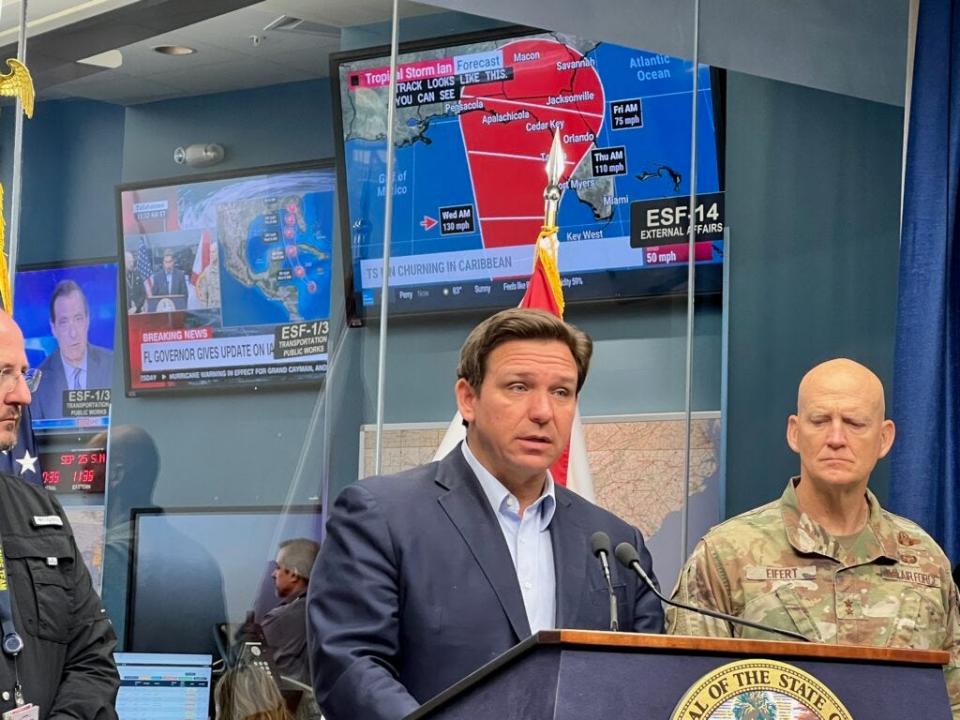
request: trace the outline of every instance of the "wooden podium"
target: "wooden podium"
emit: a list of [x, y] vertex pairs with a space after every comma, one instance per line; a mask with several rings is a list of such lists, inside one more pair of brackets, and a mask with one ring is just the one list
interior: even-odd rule
[[[941, 667], [949, 660], [946, 652], [784, 642], [566, 630], [551, 630], [530, 637], [421, 706], [405, 720], [437, 720], [585, 720], [623, 718], [634, 720], [669, 720], [682, 697], [705, 676], [731, 662], [750, 659], [779, 661], [802, 669], [831, 691], [855, 720], [953, 719]], [[693, 711], [683, 717], [694, 720], [700, 716]]]

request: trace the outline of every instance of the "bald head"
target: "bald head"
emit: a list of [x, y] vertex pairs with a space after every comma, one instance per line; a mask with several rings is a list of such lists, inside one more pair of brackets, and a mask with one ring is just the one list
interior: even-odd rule
[[0, 311], [0, 345], [5, 345], [9, 343], [19, 343], [21, 351], [24, 342], [22, 332], [17, 324], [9, 314], [4, 311]]
[[18, 325], [8, 313], [0, 310], [0, 369], [4, 374], [4, 379], [0, 384], [0, 388], [3, 392], [0, 402], [0, 450], [6, 451], [15, 446], [23, 406], [31, 403], [31, 394], [22, 377], [27, 368], [27, 361], [25, 353], [23, 335]]
[[805, 404], [827, 392], [844, 392], [860, 398], [866, 403], [874, 406], [880, 418], [884, 418], [885, 412], [884, 390], [882, 383], [877, 375], [868, 368], [857, 362], [844, 358], [838, 358], [823, 362], [807, 372], [801, 380], [798, 390], [797, 408], [800, 413]]
[[798, 388], [797, 413], [788, 419], [787, 440], [791, 448], [799, 454], [801, 463], [801, 485], [807, 483], [806, 492], [814, 488], [824, 496], [839, 492], [863, 492], [877, 461], [888, 453], [893, 443], [895, 432], [893, 421], [885, 418], [884, 393], [882, 383], [875, 373], [857, 362], [842, 358], [828, 361], [814, 367], [803, 378]]

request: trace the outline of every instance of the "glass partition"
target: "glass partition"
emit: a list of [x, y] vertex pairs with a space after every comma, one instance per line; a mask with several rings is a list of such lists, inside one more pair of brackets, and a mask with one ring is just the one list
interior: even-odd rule
[[[661, 42], [646, 47], [630, 40], [628, 16], [593, 36], [580, 31], [576, 8], [526, 9], [514, 19], [540, 25], [540, 31], [506, 25], [513, 17], [502, 10], [490, 19], [478, 5], [466, 15], [436, 7], [436, 15], [402, 19], [400, 37], [431, 37], [425, 28], [440, 25], [474, 35], [413, 45], [403, 59], [411, 71], [429, 62], [483, 58], [497, 75], [488, 79], [453, 73], [457, 103], [411, 104], [397, 114], [430, 120], [416, 126], [419, 136], [397, 148], [398, 164], [419, 173], [415, 197], [394, 221], [398, 242], [405, 232], [425, 252], [453, 251], [510, 261], [509, 271], [484, 272], [438, 287], [441, 293], [460, 289], [466, 296], [440, 295], [447, 308], [476, 307], [475, 313], [417, 319], [406, 314], [400, 299], [391, 308], [384, 458], [393, 472], [432, 459], [456, 409], [453, 389], [458, 348], [476, 322], [498, 309], [516, 306], [524, 296], [533, 267], [533, 249], [543, 222], [546, 161], [555, 131], [563, 147], [566, 162], [557, 217], [557, 256], [566, 306], [564, 317], [590, 334], [595, 342], [590, 374], [579, 400], [581, 443], [570, 449], [569, 486], [640, 528], [647, 540], [661, 585], [671, 587], [684, 557], [682, 533], [699, 535], [719, 518], [719, 406], [722, 250], [700, 242], [696, 274], [699, 284], [692, 334], [697, 361], [691, 377], [697, 392], [686, 397], [687, 297], [687, 245], [676, 208], [686, 206], [693, 185], [691, 133], [693, 85], [692, 34], [666, 51]], [[700, 136], [714, 139], [697, 160], [702, 186], [719, 191], [723, 138], [715, 122], [711, 71], [701, 70]], [[684, 527], [687, 404], [695, 411], [690, 493], [709, 507], [696, 509], [692, 530]], [[465, 207], [478, 218], [470, 227], [443, 226], [444, 212]], [[674, 6], [667, 14], [675, 27], [692, 27], [692, 6]], [[429, 176], [442, 177], [441, 188], [431, 186]], [[417, 251], [397, 246], [397, 253], [416, 256]], [[576, 454], [588, 461], [579, 467]]]
[[[360, 477], [409, 469], [456, 445], [456, 368], [463, 339], [483, 317], [519, 304], [529, 289], [538, 238], [558, 262], [566, 319], [589, 333], [595, 345], [565, 474], [567, 486], [641, 529], [662, 588], [668, 592], [695, 541], [719, 520], [778, 496], [797, 463], [782, 437], [802, 372], [824, 358], [847, 355], [872, 367], [887, 384], [891, 377], [903, 96], [899, 93], [907, 17], [865, 18], [846, 8], [828, 48], [807, 9], [777, 2], [741, 18], [724, 3], [614, 4], [603, 13], [574, 5], [400, 4], [398, 26], [386, 0], [325, 8], [263, 3], [116, 45], [123, 62], [41, 86], [35, 117], [25, 123], [16, 316], [26, 334], [28, 358], [46, 375], [34, 401], [35, 466], [11, 466], [25, 481], [45, 484], [64, 506], [124, 653], [168, 653], [213, 669], [207, 691], [224, 676], [221, 707], [265, 646], [284, 701], [304, 718], [317, 712], [297, 683], [308, 682], [301, 635], [276, 635], [305, 586], [329, 507], [342, 490]], [[548, 162], [555, 135], [564, 152], [554, 226], [544, 228]], [[81, 299], [87, 319], [60, 327], [56, 290], [66, 301]], [[120, 663], [133, 678], [159, 658], [130, 654]], [[858, 60], [870, 35], [883, 39], [868, 72]], [[0, 156], [5, 186], [12, 182], [12, 157]], [[13, 113], [3, 113], [3, 138], [13, 138]], [[885, 469], [879, 468], [875, 490], [885, 494]], [[77, 357], [85, 380], [72, 380]], [[389, 53], [394, 28], [400, 54]]]
[[[872, 368], [891, 389], [898, 250], [907, 24], [906, 3], [880, 16], [859, 5], [837, 9], [828, 31], [815, 7], [770, 3], [742, 11], [714, 2], [702, 2], [699, 28], [701, 60], [722, 67], [725, 73], [726, 197], [728, 288], [726, 388], [726, 515], [731, 516], [779, 497], [789, 477], [799, 472], [799, 461], [784, 439], [787, 416], [796, 410], [797, 385], [807, 369], [829, 358], [848, 357]], [[880, 461], [870, 485], [883, 501], [889, 472], [885, 461]]]

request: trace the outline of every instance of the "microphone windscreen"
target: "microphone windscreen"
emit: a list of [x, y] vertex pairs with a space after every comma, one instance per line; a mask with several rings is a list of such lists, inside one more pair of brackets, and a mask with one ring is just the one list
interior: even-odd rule
[[635, 547], [631, 543], [623, 542], [618, 544], [615, 550], [615, 555], [618, 561], [625, 567], [630, 568], [633, 562], [639, 561], [639, 556]]
[[610, 538], [604, 531], [596, 531], [591, 538], [591, 543], [592, 553], [599, 558], [600, 553], [602, 552], [609, 556], [612, 554], [612, 547]]

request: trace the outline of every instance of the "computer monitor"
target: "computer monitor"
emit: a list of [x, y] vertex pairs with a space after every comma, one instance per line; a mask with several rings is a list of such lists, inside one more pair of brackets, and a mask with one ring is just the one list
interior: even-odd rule
[[271, 575], [280, 542], [295, 538], [320, 539], [322, 520], [320, 506], [150, 508], [133, 510], [134, 537], [128, 599], [125, 649], [131, 651], [212, 653], [216, 651], [213, 628], [222, 623], [243, 623], [251, 610], [260, 618], [279, 602]]
[[209, 716], [212, 656], [207, 654], [157, 653], [132, 653], [120, 652], [114, 654], [121, 681], [116, 703], [116, 709], [120, 720], [206, 720]]

